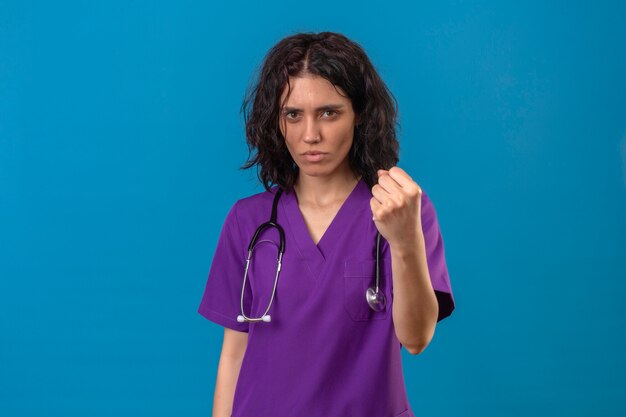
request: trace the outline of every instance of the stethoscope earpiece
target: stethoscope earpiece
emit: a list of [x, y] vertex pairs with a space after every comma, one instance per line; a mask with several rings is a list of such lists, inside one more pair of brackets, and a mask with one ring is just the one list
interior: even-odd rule
[[[247, 321], [255, 321], [259, 321], [259, 319], [255, 319], [249, 318], [246, 321], [246, 318], [242, 315], [238, 315], [237, 320], [237, 321], [241, 323]], [[263, 315], [260, 319], [261, 320], [264, 322], [271, 322], [271, 315], [266, 315]]]

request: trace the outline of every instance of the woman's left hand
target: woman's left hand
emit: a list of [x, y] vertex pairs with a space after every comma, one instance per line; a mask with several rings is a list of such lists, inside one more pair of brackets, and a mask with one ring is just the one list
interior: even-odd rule
[[370, 202], [374, 222], [378, 230], [391, 246], [413, 246], [416, 241], [423, 240], [423, 233], [421, 225], [421, 203], [422, 189], [405, 171], [395, 165], [388, 170], [378, 170], [378, 183], [371, 188], [373, 196]]

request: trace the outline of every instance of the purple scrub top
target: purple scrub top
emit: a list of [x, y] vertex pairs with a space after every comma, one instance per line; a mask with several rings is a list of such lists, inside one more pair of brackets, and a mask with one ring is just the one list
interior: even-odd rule
[[[407, 396], [401, 362], [401, 345], [395, 334], [392, 317], [393, 288], [389, 243], [381, 236], [381, 257], [380, 286], [388, 301], [384, 311], [376, 312], [368, 306], [365, 296], [367, 287], [375, 285], [376, 229], [370, 208], [371, 190], [362, 178], [349, 195], [317, 245], [312, 240], [300, 210], [295, 192], [282, 192], [277, 209], [277, 221], [285, 231], [285, 249], [274, 301], [270, 310], [271, 322], [239, 323], [236, 319], [240, 312], [240, 298], [249, 242], [258, 226], [269, 220], [277, 187], [239, 200], [230, 208], [222, 228], [198, 313], [221, 326], [248, 333], [248, 342], [234, 394], [232, 417], [286, 417], [290, 416], [317, 417], [414, 417]], [[248, 317], [260, 317], [269, 303], [276, 273], [279, 233], [274, 227], [259, 234], [249, 268], [244, 299], [244, 309]], [[422, 221], [430, 278], [439, 302], [439, 321], [452, 313], [455, 305], [444, 254], [444, 247], [434, 207], [426, 193], [422, 192]]]

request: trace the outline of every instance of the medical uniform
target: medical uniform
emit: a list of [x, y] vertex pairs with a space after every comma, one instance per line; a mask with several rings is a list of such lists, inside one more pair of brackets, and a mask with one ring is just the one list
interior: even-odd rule
[[[370, 308], [365, 297], [367, 287], [375, 285], [376, 229], [370, 208], [371, 190], [361, 178], [343, 204], [317, 245], [313, 241], [300, 211], [295, 191], [283, 192], [278, 203], [277, 221], [285, 231], [285, 249], [274, 301], [270, 310], [271, 322], [237, 322], [248, 245], [257, 227], [270, 219], [273, 197], [278, 187], [238, 200], [230, 209], [223, 225], [198, 312], [206, 318], [222, 326], [248, 333], [248, 343], [235, 390], [232, 417], [414, 417], [407, 397], [401, 362], [401, 345], [395, 334], [392, 318], [393, 289], [390, 248], [386, 240], [381, 237], [381, 254], [380, 287], [387, 299], [385, 311], [377, 312]], [[244, 299], [245, 314], [250, 317], [260, 317], [269, 303], [276, 273], [279, 233], [274, 227], [259, 234], [249, 269]], [[422, 222], [430, 277], [439, 302], [439, 321], [451, 314], [454, 304], [441, 236], [434, 207], [427, 195], [422, 192]]]

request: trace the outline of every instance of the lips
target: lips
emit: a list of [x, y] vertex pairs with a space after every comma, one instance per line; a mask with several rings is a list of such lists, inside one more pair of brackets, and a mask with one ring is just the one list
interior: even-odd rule
[[324, 153], [317, 151], [308, 151], [303, 154], [303, 155], [305, 159], [309, 162], [318, 162], [324, 159], [326, 153]]

